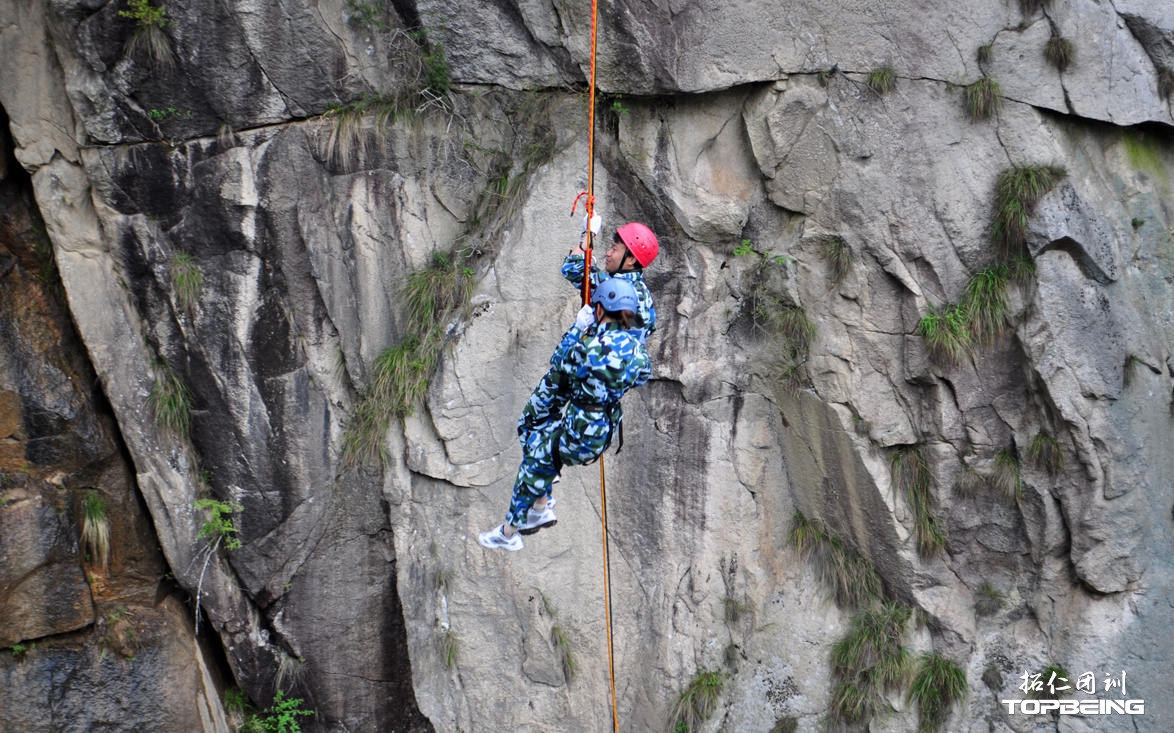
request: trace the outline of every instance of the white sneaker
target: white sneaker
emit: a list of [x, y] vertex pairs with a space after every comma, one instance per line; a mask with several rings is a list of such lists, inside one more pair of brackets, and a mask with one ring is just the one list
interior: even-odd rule
[[479, 533], [479, 541], [481, 545], [489, 549], [504, 549], [508, 551], [517, 551], [523, 549], [524, 545], [521, 536], [516, 533], [509, 537], [505, 536], [503, 529], [504, 525], [500, 525], [492, 530], [485, 532]]
[[543, 511], [539, 512], [532, 508], [528, 513], [526, 522], [517, 529], [519, 533], [528, 535], [535, 533], [539, 530], [553, 525], [557, 523], [557, 518], [552, 509], [554, 502], [552, 497]]

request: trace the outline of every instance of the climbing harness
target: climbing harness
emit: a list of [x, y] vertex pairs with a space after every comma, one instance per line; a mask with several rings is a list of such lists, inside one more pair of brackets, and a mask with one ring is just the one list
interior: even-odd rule
[[[594, 215], [595, 199], [593, 191], [594, 177], [594, 145], [598, 1], [592, 0], [591, 8], [590, 55], [588, 100], [588, 176], [587, 189], [578, 194], [572, 206], [572, 217], [580, 198], [585, 199], [586, 217], [586, 245], [584, 249], [584, 266], [582, 288], [582, 304], [588, 306], [591, 302], [591, 273], [593, 234], [591, 225]], [[605, 463], [601, 453], [599, 460], [600, 510], [602, 533], [603, 586], [605, 605], [605, 617], [611, 709], [614, 733], [619, 733], [619, 727], [615, 683], [610, 584], [610, 567], [608, 555], [608, 540], [605, 471]]]

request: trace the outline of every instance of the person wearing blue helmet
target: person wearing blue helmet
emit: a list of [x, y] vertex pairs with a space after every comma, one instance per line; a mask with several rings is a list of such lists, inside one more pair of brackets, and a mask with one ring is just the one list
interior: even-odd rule
[[646, 382], [651, 375], [650, 361], [640, 336], [639, 298], [632, 284], [623, 278], [609, 278], [593, 291], [592, 304], [582, 308], [551, 357], [551, 366], [524, 406], [517, 428], [523, 454], [504, 524], [479, 535], [480, 544], [491, 549], [520, 550], [523, 546], [521, 534], [528, 534], [555, 523], [551, 490], [564, 465], [581, 465], [593, 462], [605, 451], [622, 421], [621, 397], [629, 390]]

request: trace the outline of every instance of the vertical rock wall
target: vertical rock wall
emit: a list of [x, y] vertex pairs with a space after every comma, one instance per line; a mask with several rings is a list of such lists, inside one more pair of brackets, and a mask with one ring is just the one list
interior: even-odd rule
[[[1053, 665], [1102, 677], [1127, 670], [1133, 697], [1147, 699], [1141, 730], [1172, 714], [1162, 691], [1171, 568], [1171, 403], [1174, 399], [1170, 102], [1174, 24], [1160, 7], [1087, 1], [1056, 6], [863, 2], [854, 6], [613, 3], [602, 8], [596, 191], [607, 226], [639, 218], [661, 235], [662, 253], [647, 274], [660, 314], [652, 381], [626, 398], [625, 450], [605, 458], [617, 700], [624, 729], [663, 730], [678, 697], [701, 672], [721, 672], [722, 696], [704, 730], [822, 729], [833, 700], [829, 651], [853, 621], [787, 539], [799, 514], [821, 522], [878, 570], [886, 597], [919, 610], [902, 640], [913, 653], [940, 653], [964, 669], [969, 691], [947, 729], [1032, 730], [1039, 720], [1009, 713], [997, 700], [1020, 697], [1018, 675]], [[577, 5], [202, 1], [167, 7], [164, 54], [129, 43], [140, 30], [118, 2], [0, 2], [0, 52], [21, 62], [0, 84], [20, 165], [29, 170], [77, 328], [117, 422], [162, 551], [180, 587], [199, 602], [235, 682], [261, 707], [281, 689], [317, 710], [304, 727], [323, 730], [600, 730], [610, 726], [598, 471], [572, 468], [558, 486], [560, 523], [511, 555], [483, 551], [474, 538], [504, 513], [518, 458], [512, 423], [577, 304], [557, 269], [579, 231], [566, 209], [586, 181], [583, 94], [589, 17]], [[342, 460], [384, 355], [421, 331], [405, 307], [409, 275], [453, 261], [476, 281], [467, 309], [439, 324], [445, 342], [421, 403], [375, 436], [387, 462]], [[1034, 271], [1008, 288], [1006, 329], [952, 362], [933, 355], [919, 331], [923, 318], [962, 301], [975, 276], [1000, 261], [992, 239], [997, 182], [1006, 170], [1043, 165], [1064, 170], [1027, 215], [1023, 241]], [[893, 462], [925, 457], [929, 506], [945, 541], [937, 553], [918, 552], [920, 511], [892, 478]], [[192, 391], [189, 433], [159, 426], [150, 394], [173, 375]], [[198, 498], [235, 502], [241, 548], [212, 552]], [[998, 104], [986, 118], [968, 111], [966, 86], [985, 77], [999, 82]], [[894, 730], [916, 726], [917, 707], [897, 693], [885, 701]], [[815, 327], [806, 348], [772, 325], [799, 312]], [[1075, 57], [1061, 70], [1043, 52], [1051, 38], [1071, 39]], [[1055, 439], [1063, 464], [1032, 459], [1040, 435]], [[839, 271], [828, 251], [834, 241], [850, 256]], [[1015, 466], [1009, 495], [991, 488]], [[199, 272], [195, 294], [176, 277]]]
[[13, 157], [6, 116], [0, 108], [0, 149], [5, 163], [0, 169], [0, 541], [0, 694], [4, 729], [28, 731], [142, 729], [228, 731], [219, 700], [216, 650], [197, 640], [181, 589], [168, 579], [167, 565], [157, 547], [154, 527], [138, 492], [118, 431], [70, 318], [49, 239], [34, 200], [32, 182]]

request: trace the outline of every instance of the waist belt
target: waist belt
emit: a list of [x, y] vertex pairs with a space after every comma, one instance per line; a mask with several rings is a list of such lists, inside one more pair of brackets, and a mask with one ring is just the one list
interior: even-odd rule
[[619, 401], [606, 403], [592, 402], [583, 401], [572, 398], [568, 402], [582, 410], [605, 411], [609, 412], [620, 405]]

